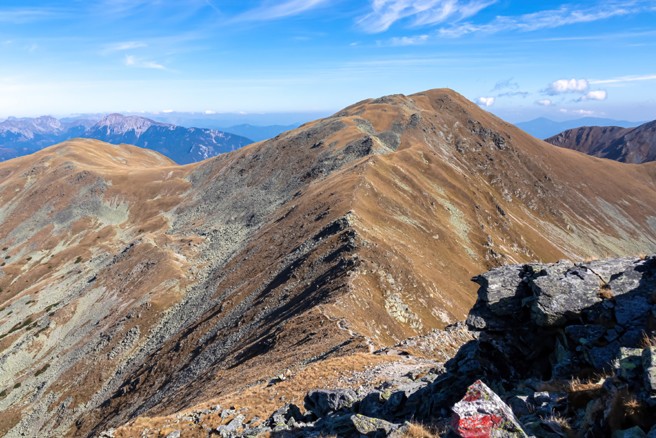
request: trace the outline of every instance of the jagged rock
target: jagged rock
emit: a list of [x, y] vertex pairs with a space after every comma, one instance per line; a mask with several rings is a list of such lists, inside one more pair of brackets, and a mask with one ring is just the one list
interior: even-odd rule
[[274, 431], [270, 428], [265, 426], [260, 426], [260, 427], [245, 429], [242, 436], [246, 438], [254, 438], [258, 437], [267, 436], [266, 434], [271, 432]]
[[317, 428], [329, 434], [333, 434], [337, 436], [349, 436], [353, 434], [355, 430], [354, 425], [351, 418], [353, 414], [342, 414], [344, 415], [333, 416], [322, 418], [317, 424]]
[[643, 371], [644, 369], [644, 380], [645, 388], [652, 394], [656, 394], [656, 347], [650, 347], [644, 349], [641, 356]]
[[378, 418], [373, 418], [358, 414], [356, 414], [350, 417], [356, 431], [360, 434], [369, 437], [386, 437], [393, 431], [400, 426]]
[[384, 414], [384, 405], [386, 400], [383, 398], [383, 394], [379, 391], [373, 391], [365, 396], [360, 403], [359, 409], [359, 413], [366, 416], [371, 417], [381, 418]]
[[235, 438], [240, 436], [239, 432], [243, 427], [243, 421], [245, 420], [245, 416], [240, 414], [231, 420], [227, 425], [223, 425], [219, 426], [216, 430], [222, 438]]
[[310, 411], [318, 417], [323, 417], [329, 413], [339, 411], [345, 408], [350, 408], [357, 400], [357, 395], [352, 389], [342, 389], [340, 390], [317, 390], [309, 392], [305, 398], [304, 403], [306, 410]]
[[541, 327], [563, 326], [567, 321], [569, 315], [575, 316], [583, 310], [602, 301], [598, 294], [600, 286], [600, 278], [590, 270], [582, 266], [577, 266], [568, 261], [561, 261], [553, 265], [547, 266], [531, 281], [530, 285], [537, 297], [531, 308], [533, 322]]
[[176, 430], [166, 435], [166, 438], [180, 438], [181, 436], [181, 432], [178, 430]]
[[273, 413], [267, 422], [270, 427], [274, 428], [285, 425], [288, 426], [291, 420], [298, 422], [304, 421], [305, 419], [299, 407], [293, 404], [287, 404], [280, 408]]
[[531, 436], [543, 438], [566, 438], [567, 435], [559, 424], [549, 418], [541, 417], [537, 415], [529, 415], [521, 419], [525, 432]]
[[627, 429], [622, 430], [618, 430], [613, 433], [612, 438], [646, 438], [647, 434], [638, 426], [634, 426], [634, 427]]
[[533, 407], [528, 401], [529, 397], [525, 395], [518, 395], [510, 398], [507, 403], [515, 415], [515, 416], [520, 418], [528, 415], [532, 413]]
[[544, 391], [533, 393], [529, 398], [529, 402], [532, 406], [532, 410], [534, 410], [536, 414], [546, 417], [552, 415], [556, 412], [564, 409], [565, 394], [559, 393], [552, 393]]
[[478, 297], [494, 315], [501, 316], [510, 316], [515, 315], [522, 310], [522, 299], [529, 295], [529, 291], [526, 284], [525, 278], [527, 267], [519, 265], [497, 268], [472, 279], [482, 287], [482, 292]]
[[521, 426], [509, 407], [484, 383], [478, 380], [469, 387], [464, 398], [452, 408], [453, 412], [452, 429], [459, 436], [463, 438], [470, 438], [492, 436], [519, 437], [527, 437]]
[[647, 438], [656, 438], [656, 426], [655, 426], [654, 427], [653, 426], [647, 435]]
[[643, 350], [638, 348], [631, 348], [621, 347], [615, 366], [617, 375], [625, 381], [630, 381], [637, 380], [641, 374], [642, 368], [642, 356]]

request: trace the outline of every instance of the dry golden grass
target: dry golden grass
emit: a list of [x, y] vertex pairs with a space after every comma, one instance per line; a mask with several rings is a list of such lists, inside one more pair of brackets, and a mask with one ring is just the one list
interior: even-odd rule
[[415, 423], [412, 423], [406, 432], [403, 436], [405, 438], [436, 438], [440, 436], [437, 431], [434, 431], [427, 427], [423, 425]]
[[613, 293], [610, 286], [606, 283], [605, 283], [601, 285], [600, 290], [598, 294], [599, 297], [603, 299], [610, 299], [614, 298], [614, 294]]
[[567, 418], [557, 414], [555, 414], [548, 417], [544, 418], [544, 421], [554, 423], [560, 427], [567, 437], [573, 437], [577, 436], [570, 423], [570, 420]]
[[647, 348], [656, 347], [656, 335], [651, 335], [651, 336], [645, 332], [643, 332], [643, 335], [640, 344], [642, 348]]
[[576, 377], [570, 380], [567, 388], [568, 392], [577, 392], [590, 391], [600, 389], [603, 385], [605, 381], [609, 376], [607, 374], [602, 376], [598, 376], [597, 378], [582, 380], [580, 378]]

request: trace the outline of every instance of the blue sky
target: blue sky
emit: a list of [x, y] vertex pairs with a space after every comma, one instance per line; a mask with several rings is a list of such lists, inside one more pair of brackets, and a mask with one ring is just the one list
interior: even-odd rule
[[521, 121], [540, 116], [561, 119], [595, 116], [632, 120], [656, 120], [656, 0], [554, 1], [470, 0], [100, 0], [3, 0], [0, 6], [0, 117], [122, 111], [280, 112], [317, 111], [332, 112], [364, 98], [396, 93], [407, 94], [432, 88], [450, 87], [509, 121]]

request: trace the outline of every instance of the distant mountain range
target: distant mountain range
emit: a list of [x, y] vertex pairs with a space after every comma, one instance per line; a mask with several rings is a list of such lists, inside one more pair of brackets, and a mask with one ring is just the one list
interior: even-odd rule
[[554, 145], [575, 150], [598, 157], [612, 159], [618, 161], [630, 163], [640, 163], [652, 161], [656, 161], [656, 121], [652, 121], [633, 128], [625, 128], [618, 126], [588, 126], [567, 130], [544, 140]]
[[586, 126], [606, 126], [635, 127], [645, 122], [634, 122], [601, 118], [586, 117], [572, 120], [562, 121], [556, 121], [545, 118], [539, 118], [532, 120], [514, 124], [519, 128], [532, 135], [537, 138], [544, 139], [555, 135], [566, 130]]
[[154, 150], [182, 165], [203, 160], [222, 153], [229, 152], [251, 143], [252, 139], [214, 129], [196, 128], [187, 128], [136, 116], [126, 116], [119, 114], [110, 114], [97, 121], [86, 119], [58, 119], [47, 116], [35, 118], [10, 118], [0, 123], [0, 161], [32, 153], [44, 148], [73, 138], [82, 137], [100, 140], [114, 144], [130, 144]]

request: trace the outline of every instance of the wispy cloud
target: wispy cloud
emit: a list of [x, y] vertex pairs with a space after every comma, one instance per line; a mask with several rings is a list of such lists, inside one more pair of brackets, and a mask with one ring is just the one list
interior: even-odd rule
[[656, 80], [656, 74], [651, 74], [649, 75], [635, 75], [623, 76], [615, 78], [596, 80], [591, 80], [590, 83], [595, 85], [600, 84], [614, 84], [634, 82], [641, 81], [647, 81]]
[[424, 35], [412, 36], [396, 37], [389, 39], [389, 44], [393, 46], [411, 46], [424, 44], [429, 40], [429, 36], [425, 34]]
[[516, 90], [518, 90], [520, 87], [518, 83], [513, 79], [515, 78], [509, 78], [507, 79], [498, 81], [495, 85], [493, 89], [490, 91]]
[[561, 108], [559, 111], [562, 113], [570, 114], [574, 114], [586, 116], [597, 115], [603, 115], [603, 113], [598, 113], [594, 111], [590, 110], [580, 109], [569, 109]]
[[498, 94], [497, 97], [519, 97], [526, 98], [531, 93], [524, 91], [509, 91]]
[[142, 68], [148, 69], [167, 70], [165, 66], [159, 63], [153, 61], [147, 60], [142, 59], [132, 55], [126, 55], [124, 59], [124, 64], [129, 67]]
[[0, 6], [0, 23], [21, 24], [39, 21], [59, 18], [63, 18], [67, 15], [64, 10], [43, 7], [43, 8], [32, 7], [16, 8], [10, 8], [4, 9]]
[[326, 4], [329, 0], [288, 0], [281, 3], [277, 2], [268, 1], [256, 8], [250, 10], [236, 17], [235, 21], [270, 21], [301, 14]]
[[102, 53], [108, 54], [109, 53], [119, 52], [149, 47], [147, 43], [140, 41], [126, 41], [124, 42], [120, 42], [107, 45], [103, 48]]
[[633, 15], [645, 11], [649, 2], [636, 0], [628, 0], [624, 1], [611, 1], [599, 2], [593, 7], [583, 8], [573, 5], [564, 5], [556, 9], [547, 10], [516, 16], [498, 16], [491, 22], [484, 24], [476, 24], [469, 22], [446, 28], [439, 29], [439, 35], [446, 37], [459, 37], [474, 33], [486, 33], [490, 34], [505, 31], [522, 31], [526, 32], [558, 27], [575, 24], [593, 22], [619, 16]]
[[554, 104], [552, 100], [550, 99], [541, 99], [534, 102], [538, 105], [543, 106], [553, 106]]
[[448, 21], [457, 22], [475, 15], [483, 9], [495, 3], [497, 0], [425, 0], [421, 1], [411, 0], [371, 0], [371, 12], [359, 19], [358, 23], [363, 30], [369, 33], [379, 33], [388, 30], [396, 21], [412, 18], [412, 26], [420, 26], [438, 24]]

